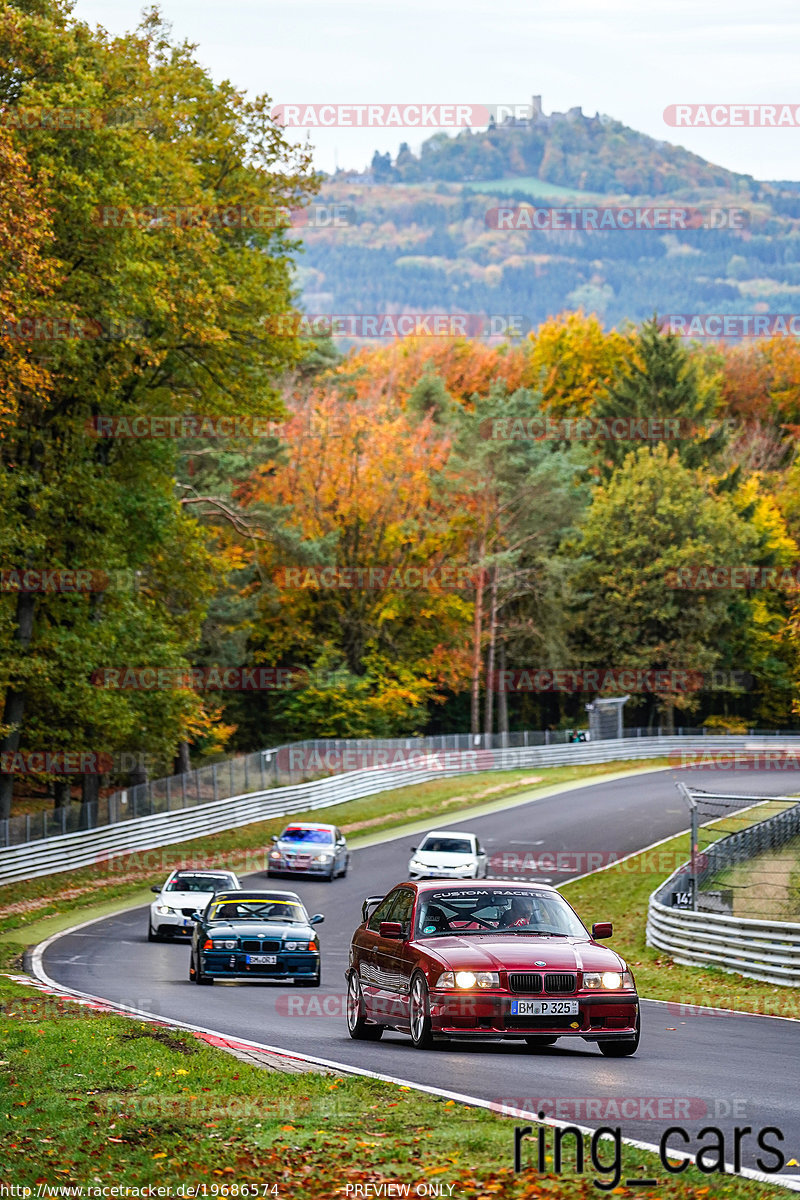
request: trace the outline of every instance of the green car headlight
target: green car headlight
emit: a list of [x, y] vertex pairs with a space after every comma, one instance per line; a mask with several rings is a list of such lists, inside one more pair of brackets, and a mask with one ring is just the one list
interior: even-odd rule
[[234, 939], [225, 939], [227, 940], [212, 941], [212, 949], [222, 949], [231, 950], [237, 948], [237, 941]]
[[303, 951], [307, 950], [309, 945], [307, 941], [286, 941], [284, 944], [285, 949], [289, 951]]

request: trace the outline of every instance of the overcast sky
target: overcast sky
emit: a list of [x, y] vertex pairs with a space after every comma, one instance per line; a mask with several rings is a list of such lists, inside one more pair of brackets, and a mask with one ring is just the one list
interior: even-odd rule
[[[161, 8], [177, 36], [198, 44], [197, 56], [217, 80], [225, 78], [254, 94], [267, 93], [275, 103], [528, 103], [532, 94], [542, 94], [545, 113], [578, 105], [590, 116], [598, 109], [649, 135], [680, 144], [715, 163], [763, 179], [800, 179], [800, 128], [674, 129], [664, 123], [663, 110], [672, 103], [800, 104], [800, 7], [792, 0], [761, 4], [736, 0], [709, 6], [686, 0], [645, 7], [640, 0], [451, 0], [174, 0], [163, 0]], [[339, 167], [363, 169], [376, 149], [394, 154], [404, 139], [416, 150], [425, 135], [416, 130], [341, 129], [312, 131], [316, 167], [326, 171]], [[77, 0], [75, 15], [117, 34], [136, 26], [143, 5], [140, 0]], [[302, 129], [291, 140], [304, 140]]]

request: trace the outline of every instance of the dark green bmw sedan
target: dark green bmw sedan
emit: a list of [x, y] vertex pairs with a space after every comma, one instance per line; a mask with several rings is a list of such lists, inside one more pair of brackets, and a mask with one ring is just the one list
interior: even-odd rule
[[217, 892], [202, 913], [195, 913], [189, 979], [198, 984], [211, 984], [214, 980], [292, 982], [305, 987], [318, 987], [320, 983], [320, 956], [318, 940], [313, 926], [325, 920], [322, 913], [309, 917], [299, 897], [291, 891], [260, 891], [243, 890]]

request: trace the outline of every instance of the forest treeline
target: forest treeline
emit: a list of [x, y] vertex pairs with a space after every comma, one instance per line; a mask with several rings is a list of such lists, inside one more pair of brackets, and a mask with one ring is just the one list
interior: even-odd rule
[[[702, 673], [702, 686], [634, 693], [628, 723], [725, 721], [770, 728], [797, 724], [799, 591], [786, 583], [800, 555], [800, 471], [795, 456], [800, 410], [800, 352], [792, 339], [687, 347], [652, 320], [619, 332], [579, 310], [551, 318], [518, 343], [416, 336], [339, 355], [330, 342], [288, 335], [276, 319], [295, 307], [294, 242], [279, 214], [308, 201], [318, 185], [306, 150], [290, 145], [270, 120], [268, 99], [248, 100], [228, 84], [216, 84], [152, 13], [132, 36], [113, 39], [76, 21], [58, 0], [6, 5], [0, 14], [0, 677], [0, 818], [25, 794], [48, 792], [57, 806], [102, 787], [305, 736], [379, 736], [583, 725], [588, 694], [495, 685], [538, 669], [603, 668]], [[700, 566], [764, 568], [767, 587], [674, 587], [675, 572]], [[69, 124], [52, 113], [92, 114]]]

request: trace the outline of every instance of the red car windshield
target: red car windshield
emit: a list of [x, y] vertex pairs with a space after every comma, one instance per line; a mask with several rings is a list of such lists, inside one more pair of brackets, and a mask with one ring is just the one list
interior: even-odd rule
[[485, 888], [424, 892], [418, 901], [417, 936], [422, 938], [442, 936], [505, 933], [587, 938], [587, 931], [569, 905], [556, 893], [510, 887], [490, 886]]

